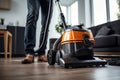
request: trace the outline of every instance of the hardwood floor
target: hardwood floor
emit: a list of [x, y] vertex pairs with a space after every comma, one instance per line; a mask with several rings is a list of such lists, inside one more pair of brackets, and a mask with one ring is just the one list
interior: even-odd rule
[[120, 67], [118, 66], [112, 66], [106, 65], [106, 67], [101, 67], [87, 68], [65, 69], [64, 68], [57, 65], [53, 66], [49, 66], [47, 62], [36, 62], [32, 64], [21, 64], [21, 62], [22, 58], [14, 58], [11, 60], [6, 60], [2, 58], [2, 60], [0, 57], [0, 80], [120, 80]]

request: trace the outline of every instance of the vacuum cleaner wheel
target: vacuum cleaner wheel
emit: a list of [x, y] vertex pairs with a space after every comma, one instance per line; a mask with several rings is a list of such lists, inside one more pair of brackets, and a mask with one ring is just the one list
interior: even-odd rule
[[48, 50], [47, 58], [48, 60], [49, 65], [54, 65], [56, 61], [56, 55], [55, 51], [51, 50]]

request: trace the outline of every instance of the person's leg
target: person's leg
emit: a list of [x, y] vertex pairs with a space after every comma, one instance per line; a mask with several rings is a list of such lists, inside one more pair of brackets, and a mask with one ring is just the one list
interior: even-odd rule
[[[39, 4], [39, 0], [27, 0], [28, 10], [27, 18], [25, 30], [24, 42], [24, 46], [26, 54], [26, 58], [23, 60], [23, 64], [25, 62], [30, 62], [26, 59], [28, 59], [30, 55], [31, 57], [35, 55], [34, 53], [34, 49], [36, 40], [36, 26], [39, 15], [39, 9], [40, 5]], [[33, 59], [32, 57], [31, 59]]]
[[25, 33], [24, 42], [25, 50], [27, 54], [29, 53], [33, 55], [34, 55], [34, 49], [36, 41], [36, 26], [39, 15], [39, 0], [27, 0], [28, 6], [28, 11], [26, 24]]
[[[41, 2], [41, 11], [42, 21], [41, 22], [42, 26], [40, 36], [40, 46], [39, 44], [40, 50], [38, 52], [38, 56], [45, 55], [46, 43], [47, 45], [48, 31], [50, 22], [52, 15], [53, 8], [52, 4], [53, 6], [52, 2], [54, 1], [50, 0], [41, 0], [40, 4]], [[50, 11], [49, 12], [49, 10], [50, 10]]]

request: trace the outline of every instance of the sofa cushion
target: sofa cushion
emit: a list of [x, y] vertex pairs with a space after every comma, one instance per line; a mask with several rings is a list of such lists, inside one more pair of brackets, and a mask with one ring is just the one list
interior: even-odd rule
[[97, 52], [120, 52], [120, 47], [114, 46], [116, 47], [104, 47], [106, 48], [102, 47], [98, 48], [94, 48], [94, 51]]
[[114, 34], [120, 34], [120, 20], [115, 20], [117, 21], [114, 21], [110, 23], [111, 25], [112, 30], [116, 33]]
[[96, 45], [95, 43], [94, 47], [112, 47], [118, 45], [117, 42], [117, 37], [119, 36], [113, 35], [105, 36], [101, 35], [103, 36], [97, 36], [95, 37]]
[[119, 35], [117, 42], [118, 40], [118, 46], [120, 46], [120, 37]]
[[108, 35], [111, 30], [111, 29], [106, 26], [103, 26], [98, 32], [96, 35], [97, 36], [104, 35]]

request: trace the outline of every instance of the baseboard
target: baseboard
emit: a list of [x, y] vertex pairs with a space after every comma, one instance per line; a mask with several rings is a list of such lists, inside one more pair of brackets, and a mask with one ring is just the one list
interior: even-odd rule
[[[12, 54], [12, 57], [25, 57], [25, 54]], [[0, 54], [0, 58], [4, 58], [4, 54]], [[9, 56], [9, 55], [8, 54], [8, 56]]]

